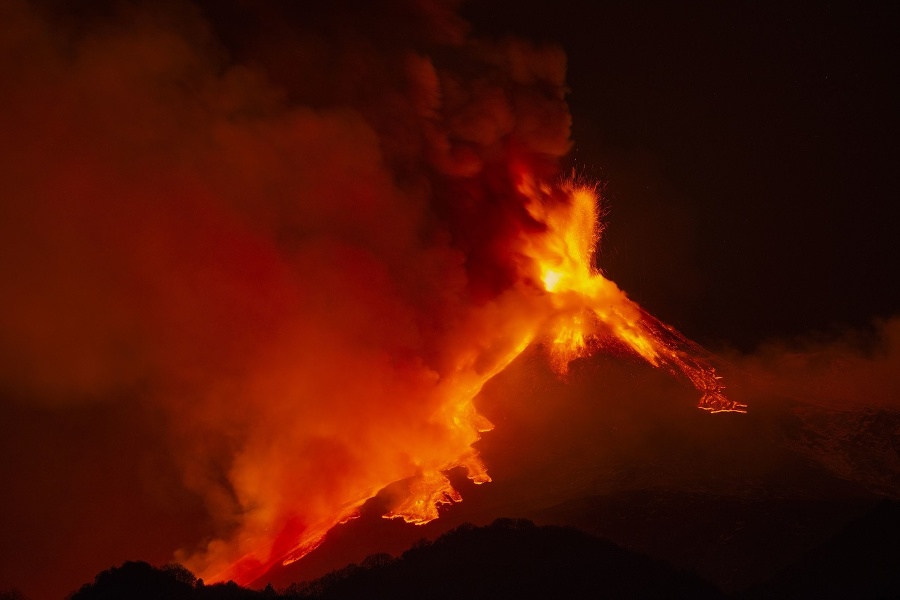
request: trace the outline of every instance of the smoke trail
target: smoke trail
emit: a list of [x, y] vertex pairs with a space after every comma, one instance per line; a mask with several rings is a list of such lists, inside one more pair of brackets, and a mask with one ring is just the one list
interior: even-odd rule
[[900, 497], [900, 448], [896, 442], [900, 433], [900, 380], [896, 377], [900, 366], [900, 319], [896, 316], [886, 320], [877, 320], [868, 329], [843, 331], [840, 335], [820, 335], [765, 344], [750, 356], [735, 356], [730, 359], [739, 367], [735, 373], [746, 395], [756, 405], [776, 404], [787, 415], [784, 442], [790, 449], [841, 478], [861, 485], [873, 492], [892, 498]]

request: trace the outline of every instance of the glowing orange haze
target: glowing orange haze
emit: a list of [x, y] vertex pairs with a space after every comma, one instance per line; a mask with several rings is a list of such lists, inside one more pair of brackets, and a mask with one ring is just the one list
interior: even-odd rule
[[600, 233], [598, 198], [593, 187], [567, 182], [558, 185], [537, 181], [523, 171], [516, 186], [529, 214], [541, 227], [521, 235], [514, 253], [518, 258], [518, 282], [496, 300], [470, 312], [470, 318], [478, 322], [477, 327], [461, 326], [461, 331], [490, 331], [490, 337], [455, 340], [453, 362], [448, 373], [421, 381], [419, 392], [429, 409], [427, 430], [398, 430], [383, 446], [384, 454], [369, 455], [339, 480], [330, 503], [313, 507], [316, 520], [307, 527], [281, 512], [291, 508], [274, 506], [265, 495], [269, 482], [258, 467], [266, 460], [241, 462], [236, 488], [256, 491], [258, 510], [252, 511], [232, 540], [212, 543], [207, 554], [185, 560], [206, 579], [248, 583], [279, 561], [288, 565], [314, 550], [331, 528], [355, 517], [360, 506], [390, 483], [409, 478], [409, 496], [400, 498], [384, 518], [401, 518], [409, 523], [424, 524], [439, 517], [438, 506], [463, 500], [443, 472], [462, 466], [477, 485], [492, 480], [472, 444], [494, 426], [476, 411], [473, 400], [487, 381], [500, 372], [533, 342], [544, 343], [555, 370], [565, 372], [570, 361], [602, 346], [623, 346], [655, 366], [664, 366], [687, 377], [702, 394], [698, 407], [713, 412], [744, 412], [745, 406], [725, 398], [720, 380], [699, 349], [673, 329], [653, 318], [596, 269], [594, 256]]

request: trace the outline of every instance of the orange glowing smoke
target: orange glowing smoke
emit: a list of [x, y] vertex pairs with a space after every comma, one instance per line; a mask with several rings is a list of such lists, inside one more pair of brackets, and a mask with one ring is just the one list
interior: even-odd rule
[[[558, 185], [537, 182], [530, 175], [519, 173], [518, 191], [530, 217], [539, 225], [518, 239], [519, 280], [496, 300], [472, 311], [470, 319], [478, 323], [463, 326], [461, 330], [491, 332], [483, 337], [456, 341], [449, 371], [424, 382], [419, 392], [431, 412], [427, 417], [429, 432], [395, 432], [393, 441], [401, 450], [402, 459], [386, 454], [370, 461], [349, 476], [335, 504], [320, 506], [319, 520], [306, 528], [286, 528], [273, 540], [270, 528], [280, 522], [267, 511], [258, 511], [258, 519], [248, 519], [235, 542], [245, 554], [232, 564], [230, 543], [220, 561], [214, 545], [201, 574], [207, 578], [250, 582], [279, 560], [287, 565], [314, 550], [331, 527], [355, 517], [360, 506], [382, 488], [395, 481], [409, 478], [409, 494], [383, 516], [421, 525], [439, 517], [438, 506], [463, 500], [443, 472], [462, 466], [477, 485], [491, 480], [472, 443], [494, 426], [477, 412], [473, 401], [486, 382], [505, 368], [534, 341], [546, 345], [553, 367], [565, 373], [569, 362], [601, 346], [623, 346], [655, 366], [664, 366], [687, 377], [701, 393], [700, 408], [713, 412], [744, 412], [745, 406], [726, 398], [716, 370], [704, 361], [701, 350], [674, 330], [650, 316], [596, 269], [593, 263], [600, 230], [598, 198], [593, 188], [569, 182]], [[256, 481], [240, 489], [253, 489], [265, 482]], [[291, 534], [289, 547], [282, 546], [285, 534]], [[254, 464], [248, 464], [249, 474], [257, 472]]]
[[352, 10], [349, 3], [284, 3], [315, 18], [283, 19], [275, 3], [223, 3], [261, 18], [225, 19], [259, 26], [230, 48], [219, 47], [213, 26], [194, 3], [124, 3], [116, 10], [87, 11], [84, 24], [27, 0], [0, 1], [0, 68], [5, 84], [0, 113], [0, 270], [5, 274], [0, 302], [0, 385], [49, 406], [97, 402], [119, 406], [137, 423], [149, 412], [162, 421], [149, 454], [170, 453], [182, 485], [201, 499], [210, 523], [198, 548], [192, 539], [176, 558], [208, 581], [231, 579], [246, 584], [277, 562], [297, 560], [389, 483], [406, 481], [410, 494], [396, 500], [386, 516], [422, 524], [437, 517], [439, 505], [461, 500], [444, 473], [461, 466], [477, 484], [491, 480], [473, 445], [492, 426], [473, 405], [481, 388], [533, 343], [544, 344], [557, 371], [597, 347], [618, 346], [687, 377], [702, 392], [700, 407], [714, 411], [742, 409], [723, 397], [720, 381], [697, 348], [641, 310], [595, 268], [594, 253], [599, 236], [598, 199], [590, 188], [557, 181], [560, 160], [570, 149], [564, 54], [559, 48], [471, 39], [449, 3], [396, 3], [407, 15]]

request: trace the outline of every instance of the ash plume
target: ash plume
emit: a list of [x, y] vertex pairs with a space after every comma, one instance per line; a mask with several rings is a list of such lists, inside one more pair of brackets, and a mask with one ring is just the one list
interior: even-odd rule
[[[525, 230], [538, 226], [524, 208], [512, 174], [523, 169], [550, 177], [569, 146], [563, 52], [516, 42], [480, 43], [467, 38], [449, 3], [394, 2], [373, 11], [339, 4], [320, 13], [282, 2], [258, 8], [235, 2], [215, 22], [204, 14], [213, 5], [125, 2], [76, 11], [72, 4], [15, 2], [4, 3], [1, 70], [6, 90], [2, 102], [0, 253], [5, 291], [0, 300], [0, 381], [12, 399], [60, 408], [96, 403], [122, 404], [135, 421], [162, 414], [155, 442], [171, 449], [186, 487], [202, 497], [214, 525], [209, 543], [180, 557], [205, 576], [243, 579], [288, 553], [296, 555], [388, 482], [458, 464], [467, 464], [474, 478], [488, 479], [470, 446], [487, 424], [470, 406], [447, 422], [437, 417], [461, 387], [472, 397], [508, 348], [507, 330], [532, 320], [535, 307], [510, 296], [517, 274], [512, 242]], [[243, 20], [257, 24], [236, 39], [228, 27]]]
[[[472, 445], [491, 425], [472, 404], [481, 387], [535, 340], [559, 346], [575, 357], [599, 339], [611, 339], [655, 365], [669, 365], [701, 387], [706, 409], [741, 409], [723, 397], [714, 372], [689, 356], [694, 346], [646, 315], [594, 266], [597, 197], [560, 180], [558, 161], [570, 149], [563, 52], [515, 40], [472, 40], [449, 2], [389, 2], [370, 9], [343, 3], [313, 9], [297, 3], [112, 3], [77, 9], [73, 4], [14, 1], [3, 4], [0, 71], [7, 90], [0, 102], [0, 196], [0, 263], [5, 291], [0, 300], [0, 385], [10, 402], [60, 413], [101, 406], [169, 455], [180, 487], [201, 500], [207, 520], [200, 543], [186, 544], [176, 556], [205, 578], [250, 581], [273, 564], [300, 558], [386, 484], [409, 479], [409, 498], [399, 498], [388, 515], [422, 523], [437, 516], [437, 506], [460, 499], [443, 472], [461, 466], [477, 484], [491, 480]], [[89, 444], [90, 431], [72, 437]]]

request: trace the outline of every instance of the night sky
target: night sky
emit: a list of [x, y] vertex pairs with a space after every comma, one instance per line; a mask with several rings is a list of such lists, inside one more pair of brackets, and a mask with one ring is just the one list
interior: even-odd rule
[[[364, 319], [356, 305], [313, 299], [298, 309], [284, 273], [291, 268], [352, 294], [383, 285], [376, 268], [351, 252], [318, 247], [286, 264], [216, 209], [219, 197], [235, 203], [256, 228], [283, 221], [326, 223], [349, 217], [344, 236], [360, 236], [392, 257], [410, 228], [396, 198], [418, 198], [419, 188], [395, 188], [380, 175], [375, 147], [396, 158], [399, 173], [418, 161], [392, 96], [366, 114], [378, 136], [354, 117], [328, 111], [361, 90], [378, 98], [380, 76], [393, 85], [397, 72], [365, 72], [367, 46], [344, 48], [342, 21], [357, 25], [390, 66], [406, 45], [424, 53], [459, 27], [451, 9], [417, 12], [400, 1], [357, 6], [208, 1], [166, 3], [162, 28], [197, 45], [196, 55], [166, 38], [130, 43], [128, 36], [154, 19], [121, 22], [116, 3], [12, 2], [2, 9], [0, 81], [12, 81], [18, 93], [0, 101], [7, 142], [0, 142], [0, 199], [0, 275], [12, 291], [0, 303], [0, 475], [7, 485], [0, 506], [0, 591], [17, 586], [31, 598], [61, 598], [100, 571], [130, 558], [161, 564], [217, 535], [236, 501], [228, 496], [226, 461], [245, 439], [216, 433], [249, 417], [244, 403], [216, 412], [215, 405], [249, 379], [254, 394], [269, 394], [295, 365], [285, 355], [297, 338], [324, 340], [297, 360], [318, 361], [332, 313], [349, 314], [348, 332]], [[382, 550], [397, 552], [423, 534], [433, 536], [462, 521], [519, 515], [582, 525], [596, 519], [587, 507], [562, 516], [561, 503], [644, 489], [697, 492], [717, 497], [899, 498], [900, 457], [891, 439], [900, 420], [900, 285], [896, 275], [900, 244], [892, 209], [898, 200], [898, 22], [890, 3], [818, 2], [741, 2], [665, 3], [490, 0], [463, 4], [458, 11], [476, 38], [518, 38], [565, 51], [572, 148], [560, 158], [561, 172], [599, 185], [605, 218], [598, 264], [632, 299], [712, 352], [733, 398], [749, 404], [749, 415], [709, 415], [695, 409], [697, 394], [687, 384], [624, 356], [580, 359], [563, 380], [550, 371], [539, 349], [530, 350], [487, 386], [476, 404], [497, 426], [478, 444], [495, 482], [461, 488], [467, 500], [421, 530], [371, 517], [346, 528], [297, 570], [272, 576], [280, 585]], [[222, 156], [203, 146], [205, 127], [218, 132], [220, 114], [270, 118], [273, 125], [226, 133]], [[429, 278], [444, 256], [390, 259], [436, 289], [455, 282]], [[339, 208], [290, 212], [279, 193], [285, 188]], [[376, 294], [380, 328], [407, 315]], [[357, 356], [353, 392], [365, 393], [370, 364]], [[346, 468], [344, 455], [310, 446], [333, 461], [316, 467], [324, 472]], [[157, 83], [174, 65], [187, 84], [171, 89]], [[235, 191], [246, 188], [267, 198], [258, 210]], [[282, 107], [300, 108], [289, 140]], [[48, 35], [26, 13], [56, 24], [58, 37]], [[445, 300], [429, 288], [417, 310]], [[349, 283], [329, 280], [331, 267], [347, 270]], [[65, 44], [80, 38], [105, 40], [76, 50]], [[341, 203], [343, 187], [369, 204]], [[367, 420], [382, 414], [374, 405], [356, 407]], [[303, 245], [279, 231], [277, 248]], [[305, 314], [318, 314], [323, 333], [302, 321]], [[304, 408], [298, 423], [315, 422], [317, 410]], [[133, 200], [134, 211], [96, 194]], [[278, 409], [265, 413], [267, 422], [287, 418]]]

